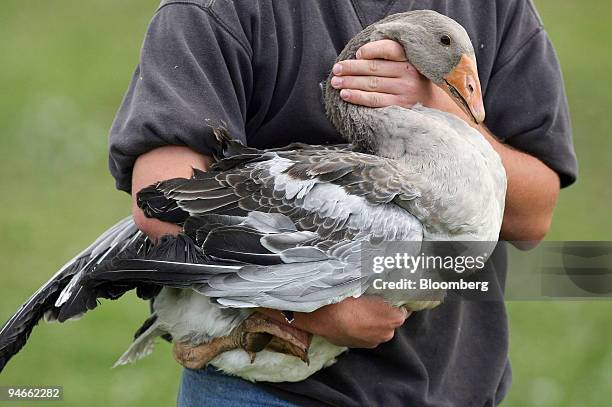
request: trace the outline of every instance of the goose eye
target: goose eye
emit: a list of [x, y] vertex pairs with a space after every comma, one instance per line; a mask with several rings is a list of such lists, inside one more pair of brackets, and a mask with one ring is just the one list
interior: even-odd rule
[[440, 41], [443, 45], [447, 46], [451, 45], [451, 40], [450, 36], [446, 35], [443, 35], [440, 40]]

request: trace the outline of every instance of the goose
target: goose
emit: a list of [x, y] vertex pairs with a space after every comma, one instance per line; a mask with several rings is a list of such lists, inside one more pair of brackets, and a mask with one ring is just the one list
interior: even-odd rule
[[[363, 294], [382, 295], [389, 303], [416, 311], [436, 307], [444, 297], [443, 289], [420, 296], [412, 292], [374, 292], [372, 282], [375, 275], [361, 264], [364, 247], [388, 241], [432, 242], [445, 241], [481, 241], [496, 245], [503, 219], [506, 176], [500, 158], [480, 133], [455, 115], [422, 106], [369, 108], [344, 102], [331, 84], [331, 72], [324, 88], [326, 116], [349, 144], [329, 146], [294, 144], [281, 148], [264, 150], [243, 146], [221, 127], [213, 129], [219, 145], [215, 163], [205, 172], [194, 169], [192, 178], [164, 180], [141, 190], [136, 199], [145, 216], [179, 224], [184, 228], [178, 236], [166, 236], [154, 245], [136, 226], [131, 216], [119, 222], [63, 267], [24, 303], [0, 331], [0, 372], [22, 347], [39, 319], [64, 322], [97, 307], [99, 298], [116, 299], [133, 288], [139, 297], [152, 300], [152, 314], [139, 329], [130, 348], [117, 360], [118, 365], [130, 363], [150, 353], [156, 338], [163, 336], [188, 347], [174, 348], [175, 357], [187, 367], [198, 368], [210, 364], [227, 373], [252, 381], [300, 381], [337, 360], [347, 349], [262, 316], [254, 311], [258, 306], [282, 310], [290, 322], [292, 312], [307, 312]], [[412, 11], [387, 17], [358, 33], [346, 46], [336, 61], [351, 59], [364, 43], [387, 38], [402, 44], [409, 62], [423, 75], [445, 91], [477, 123], [483, 123], [485, 115], [474, 50], [466, 31], [455, 20], [432, 11]]]

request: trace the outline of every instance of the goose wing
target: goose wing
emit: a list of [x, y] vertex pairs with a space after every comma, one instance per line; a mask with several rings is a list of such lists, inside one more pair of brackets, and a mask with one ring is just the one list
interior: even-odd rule
[[0, 371], [2, 371], [9, 359], [19, 351], [25, 344], [32, 330], [43, 316], [48, 320], [56, 320], [60, 310], [54, 306], [61, 293], [79, 273], [84, 273], [106, 259], [113, 257], [127, 246], [141, 240], [144, 242], [144, 236], [138, 231], [131, 217], [119, 222], [104, 233], [88, 247], [67, 263], [46, 283], [35, 292], [0, 329]]
[[210, 214], [246, 216], [253, 211], [284, 214], [292, 220], [299, 230], [316, 231], [321, 237], [338, 240], [366, 236], [387, 240], [416, 240], [422, 238], [422, 228], [420, 222], [406, 210], [398, 206], [395, 202], [412, 200], [419, 196], [419, 191], [411, 186], [417, 184], [410, 179], [417, 179], [419, 174], [408, 174], [391, 160], [346, 150], [312, 150], [267, 151], [257, 155], [243, 156], [240, 162], [236, 155], [220, 162], [207, 172], [195, 171], [191, 179], [178, 178], [161, 182], [142, 190], [138, 195], [138, 203], [147, 216], [167, 221], [169, 213], [175, 222], [180, 223], [193, 215]]
[[[252, 212], [246, 217], [219, 215], [201, 215], [192, 217], [185, 225], [186, 232], [196, 240], [184, 234], [174, 237], [166, 237], [148, 253], [136, 254], [129, 249], [102, 263], [74, 283], [77, 288], [62, 305], [58, 319], [62, 320], [95, 307], [97, 298], [116, 298], [128, 290], [147, 286], [162, 287], [192, 288], [203, 295], [213, 298], [224, 307], [263, 307], [308, 312], [351, 296], [361, 295], [370, 284], [366, 284], [372, 276], [361, 272], [361, 240], [347, 240], [335, 241], [323, 239], [315, 232], [299, 231], [288, 216], [272, 213]], [[176, 253], [172, 257], [161, 253]], [[185, 256], [186, 251], [196, 255]]]
[[[422, 241], [423, 232], [421, 223], [405, 209], [397, 205], [396, 201], [411, 201], [420, 195], [410, 187], [413, 174], [407, 174], [391, 160], [354, 152], [347, 148], [293, 149], [240, 153], [219, 162], [207, 172], [195, 171], [191, 179], [175, 179], [161, 182], [145, 189], [138, 195], [138, 203], [148, 216], [161, 217], [170, 212], [180, 213], [185, 230], [207, 254], [220, 261], [238, 262], [240, 267], [219, 273], [210, 273], [210, 278], [197, 287], [198, 292], [217, 299], [220, 304], [235, 307], [263, 306], [280, 309], [310, 311], [352, 295], [359, 295], [372, 276], [362, 273], [360, 267], [361, 243], [388, 240]], [[155, 267], [183, 267], [176, 264]], [[206, 267], [201, 267], [203, 274], [208, 272]]]

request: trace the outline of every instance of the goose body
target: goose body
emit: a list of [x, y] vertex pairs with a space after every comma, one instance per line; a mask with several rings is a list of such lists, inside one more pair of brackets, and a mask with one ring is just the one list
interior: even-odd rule
[[[305, 312], [370, 292], [374, 273], [361, 267], [363, 243], [376, 244], [385, 241], [491, 241], [490, 254], [497, 240], [503, 216], [506, 179], [500, 158], [482, 135], [456, 116], [418, 105], [410, 110], [395, 106], [378, 109], [358, 107], [342, 102], [327, 81], [326, 108], [331, 121], [352, 144], [339, 146], [291, 145], [281, 149], [259, 150], [243, 146], [216, 129], [220, 147], [217, 161], [207, 172], [195, 171], [192, 178], [162, 181], [139, 192], [138, 203], [147, 216], [182, 224], [184, 233], [154, 247], [128, 217], [68, 264], [25, 303], [0, 331], [0, 370], [19, 349], [42, 314], [61, 321], [75, 317], [96, 306], [98, 297], [115, 299], [134, 287], [142, 298], [154, 300], [152, 314], [118, 364], [130, 363], [149, 353], [156, 338], [168, 334], [176, 341], [197, 345], [233, 334], [260, 307]], [[254, 381], [300, 381], [333, 362], [345, 349], [315, 336], [302, 359], [263, 347], [254, 356], [241, 349], [228, 350], [213, 357], [209, 363], [226, 372]], [[461, 55], [474, 52], [464, 30], [455, 22], [434, 12], [413, 12], [392, 16], [365, 30], [346, 46], [339, 59], [351, 58], [360, 44], [380, 38], [393, 38], [403, 44], [410, 59], [411, 49], [404, 41], [398, 23], [424, 29], [441, 26], [455, 36]], [[387, 298], [388, 303], [417, 310], [433, 307], [443, 299], [444, 292], [436, 292], [425, 298], [405, 291]], [[462, 102], [475, 119], [483, 115], [466, 96]], [[435, 72], [428, 72], [429, 78], [445, 87], [450, 83]], [[410, 60], [423, 73], [430, 69]]]

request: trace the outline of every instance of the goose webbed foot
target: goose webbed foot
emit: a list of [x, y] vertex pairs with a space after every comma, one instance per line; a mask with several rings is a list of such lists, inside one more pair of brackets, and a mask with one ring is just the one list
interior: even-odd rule
[[[297, 357], [306, 363], [309, 363], [308, 355], [308, 351], [312, 337], [312, 335], [295, 327], [279, 322], [260, 313], [255, 313], [250, 317], [241, 325], [247, 333], [246, 335], [254, 334], [267, 335], [268, 341], [263, 349], [288, 355]], [[253, 351], [258, 352], [259, 350], [252, 349]]]
[[221, 353], [236, 349], [244, 349], [249, 355], [253, 364], [257, 353], [263, 350], [275, 352], [297, 357], [305, 363], [309, 363], [308, 352], [312, 335], [296, 328], [274, 320], [260, 313], [254, 313], [227, 336], [216, 338], [205, 344], [193, 345], [187, 342], [175, 342], [173, 348], [173, 355], [176, 361], [188, 369], [201, 369]]

